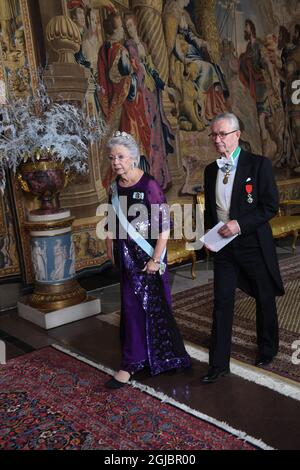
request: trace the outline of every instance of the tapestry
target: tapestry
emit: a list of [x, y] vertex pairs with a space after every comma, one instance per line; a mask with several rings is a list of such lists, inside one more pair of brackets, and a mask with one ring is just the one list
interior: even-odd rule
[[[0, 101], [1, 107], [5, 105], [7, 96], [11, 95], [19, 97], [27, 95], [30, 89], [31, 78], [30, 75], [30, 65], [28, 57], [28, 50], [26, 46], [26, 36], [22, 14], [21, 3], [17, 0], [1, 0], [0, 5]], [[20, 275], [21, 273], [20, 265], [22, 261], [17, 249], [16, 232], [17, 221], [13, 221], [13, 216], [12, 207], [17, 203], [11, 200], [7, 190], [3, 196], [0, 192], [0, 279], [9, 278]], [[4, 117], [0, 109], [0, 121]]]
[[92, 266], [96, 267], [108, 260], [104, 241], [97, 238], [96, 235], [96, 224], [98, 220], [94, 219], [85, 224], [80, 224], [80, 219], [73, 225], [73, 240], [75, 251], [76, 267], [76, 271], [80, 271], [88, 267]]
[[[300, 78], [300, 6], [297, 0], [64, 0], [49, 5], [41, 1], [33, 9], [26, 0], [0, 0], [0, 95], [3, 88], [22, 96], [35, 84], [37, 68], [46, 66], [58, 94], [66, 91], [66, 80], [62, 70], [76, 71], [67, 79], [71, 95], [81, 96], [89, 115], [105, 121], [108, 136], [117, 129], [131, 133], [137, 140], [140, 147], [142, 168], [153, 175], [172, 201], [176, 203], [179, 197], [193, 195], [203, 190], [203, 174], [205, 166], [216, 158], [213, 142], [209, 136], [211, 120], [221, 112], [232, 111], [237, 115], [242, 133], [240, 144], [242, 148], [266, 156], [272, 161], [278, 181], [289, 181], [280, 190], [288, 197], [299, 194], [300, 150], [300, 105], [292, 100], [294, 83]], [[107, 190], [112, 178], [105, 148], [105, 137], [101, 146], [91, 148], [89, 175], [81, 181], [75, 181], [66, 188], [61, 198], [62, 206], [69, 208], [81, 227], [81, 248], [89, 236], [97, 206], [107, 200]], [[76, 27], [67, 39], [69, 51], [58, 61], [60, 45], [55, 48], [46, 26], [60, 15], [68, 15]], [[89, 255], [76, 260], [79, 269], [93, 268], [106, 262], [101, 247], [96, 247], [97, 256]], [[29, 245], [20, 228], [24, 257], [20, 262], [25, 264], [26, 282], [30, 282]], [[30, 203], [23, 199], [15, 204], [20, 208], [18, 224], [22, 223]], [[65, 27], [60, 28], [58, 19], [55, 39], [64, 41]], [[57, 69], [57, 75], [50, 73], [53, 67]]]
[[110, 377], [100, 371], [51, 347], [45, 348], [16, 358], [1, 366], [0, 385], [0, 450], [90, 450], [94, 449], [119, 450], [205, 450], [209, 449], [244, 450], [251, 450], [255, 447], [218, 428], [138, 390], [129, 386], [113, 392], [104, 388], [104, 383]]
[[[203, 170], [208, 161], [215, 159], [208, 133], [211, 120], [221, 112], [232, 111], [238, 116], [242, 132], [241, 147], [269, 157], [276, 167], [299, 168], [299, 138], [298, 107], [291, 102], [291, 84], [298, 76], [300, 29], [300, 11], [298, 2], [245, 0], [239, 2], [224, 0], [183, 1], [167, 0], [118, 2], [114, 1], [70, 1], [66, 2], [68, 13], [80, 30], [82, 41], [80, 49], [75, 55], [76, 61], [87, 68], [98, 89], [95, 98], [111, 132], [116, 129], [131, 133], [138, 140], [145, 167], [166, 191], [172, 183], [172, 172], [179, 169], [185, 180], [180, 189], [182, 194], [194, 194], [202, 188]], [[107, 162], [102, 153], [100, 162], [103, 186], [107, 189], [111, 176]]]
[[7, 192], [3, 195], [0, 194], [0, 279], [12, 276], [20, 275], [20, 268], [19, 259], [17, 251], [15, 228], [14, 227], [13, 214], [9, 202]]

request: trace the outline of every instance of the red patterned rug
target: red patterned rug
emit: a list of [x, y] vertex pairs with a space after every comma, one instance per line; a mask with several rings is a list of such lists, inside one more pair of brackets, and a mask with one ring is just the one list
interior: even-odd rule
[[49, 450], [53, 449], [72, 450], [102, 449], [109, 450], [205, 450], [209, 449], [244, 450], [256, 449], [252, 445], [215, 426], [163, 402], [130, 386], [111, 392], [104, 389], [104, 382], [109, 378], [106, 374], [50, 346], [11, 360], [5, 365], [1, 365], [0, 386], [0, 450]]
[[[267, 369], [280, 375], [300, 382], [300, 366], [292, 363], [292, 355], [294, 351], [292, 347], [293, 342], [300, 339], [300, 256], [294, 256], [280, 261], [280, 267], [286, 291], [285, 296], [277, 299], [278, 312], [280, 331], [280, 341], [279, 352], [277, 356]], [[213, 282], [203, 286], [193, 288], [173, 295], [173, 309], [176, 320], [185, 339], [208, 349], [211, 326], [211, 321], [213, 306]], [[232, 357], [250, 364], [254, 363], [257, 350], [256, 341], [255, 308], [255, 301], [247, 296], [242, 291], [237, 291], [232, 341]]]

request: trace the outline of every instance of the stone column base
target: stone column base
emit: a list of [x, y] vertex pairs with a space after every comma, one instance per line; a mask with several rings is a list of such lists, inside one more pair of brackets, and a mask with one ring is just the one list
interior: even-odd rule
[[19, 316], [47, 330], [53, 328], [89, 317], [101, 313], [101, 304], [100, 299], [92, 297], [87, 297], [87, 300], [81, 303], [68, 307], [52, 311], [44, 312], [32, 307], [27, 303], [29, 299], [24, 296], [18, 304], [18, 312]]

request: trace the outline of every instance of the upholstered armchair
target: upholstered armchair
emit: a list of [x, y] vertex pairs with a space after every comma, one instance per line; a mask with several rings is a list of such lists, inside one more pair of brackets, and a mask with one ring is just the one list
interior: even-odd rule
[[[171, 235], [167, 245], [168, 253], [168, 265], [179, 264], [185, 262], [191, 262], [191, 275], [192, 279], [196, 279], [196, 254], [192, 246], [191, 247], [191, 242], [194, 242], [196, 240], [188, 240], [184, 237], [178, 240], [172, 238], [172, 232]], [[203, 221], [204, 203], [204, 194], [197, 194], [196, 201], [195, 210], [200, 211], [200, 217]], [[206, 249], [206, 253], [208, 257], [208, 252]]]
[[280, 208], [277, 216], [271, 219], [270, 223], [272, 230], [273, 237], [276, 239], [285, 237], [289, 235], [293, 235], [292, 245], [292, 249], [295, 254], [296, 247], [296, 242], [299, 234], [300, 228], [300, 214], [291, 215], [291, 211], [294, 206], [299, 206], [299, 213], [300, 211], [300, 200], [298, 199], [296, 200], [286, 200], [280, 203]]
[[196, 270], [195, 272], [196, 264], [196, 255], [193, 249], [189, 250], [187, 246], [188, 242], [185, 237], [179, 240], [175, 240], [169, 239], [167, 244], [168, 254], [168, 265], [178, 264], [190, 261], [191, 263], [191, 276], [193, 280], [196, 278]]

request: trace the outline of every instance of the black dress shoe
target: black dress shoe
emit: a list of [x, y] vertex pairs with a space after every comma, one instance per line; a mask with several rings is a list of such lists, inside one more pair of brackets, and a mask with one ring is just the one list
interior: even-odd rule
[[260, 367], [267, 365], [271, 363], [274, 357], [275, 356], [269, 356], [261, 355], [260, 357], [259, 355], [255, 362], [255, 366]]
[[117, 389], [121, 388], [127, 384], [129, 383], [129, 381], [125, 382], [121, 382], [116, 379], [113, 377], [104, 384], [106, 388], [113, 389]]
[[208, 372], [207, 375], [202, 378], [202, 382], [205, 383], [211, 383], [215, 382], [218, 378], [226, 376], [231, 373], [229, 367], [223, 368], [214, 367], [210, 367]]

